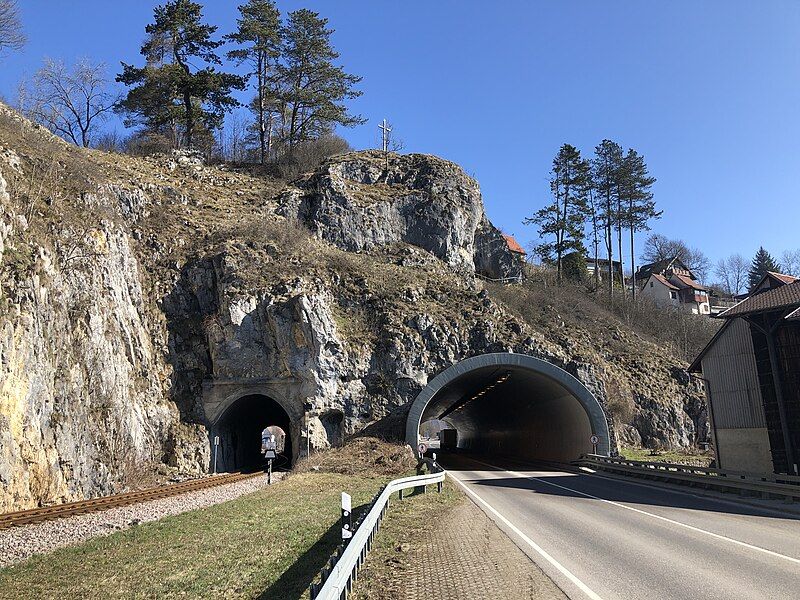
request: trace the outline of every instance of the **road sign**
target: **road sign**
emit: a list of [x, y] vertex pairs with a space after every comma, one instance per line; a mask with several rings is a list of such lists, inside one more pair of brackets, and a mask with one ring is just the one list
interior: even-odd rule
[[420, 455], [424, 455], [428, 448], [426, 444], [422, 443], [420, 443], [418, 447], [418, 451]]
[[596, 435], [592, 435], [590, 439], [590, 441], [593, 445], [597, 445], [599, 442], [599, 437]]

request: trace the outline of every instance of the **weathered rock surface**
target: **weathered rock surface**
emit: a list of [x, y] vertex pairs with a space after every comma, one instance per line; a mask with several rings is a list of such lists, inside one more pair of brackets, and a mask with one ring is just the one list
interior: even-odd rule
[[[617, 325], [592, 340], [577, 318], [550, 316], [541, 324], [518, 317], [497, 293], [487, 293], [473, 274], [507, 278], [520, 266], [486, 216], [477, 184], [452, 163], [424, 155], [391, 156], [388, 172], [376, 152], [344, 154], [283, 190], [268, 179], [175, 158], [141, 159], [73, 149], [0, 106], [0, 471], [0, 510], [96, 495], [130, 485], [153, 463], [167, 463], [186, 473], [208, 470], [211, 425], [240, 390], [261, 390], [280, 403], [292, 419], [292, 439], [297, 451], [305, 412], [309, 413], [312, 444], [322, 447], [383, 418], [401, 423], [404, 409], [431, 378], [457, 361], [484, 352], [517, 351], [545, 358], [573, 373], [609, 407], [623, 397], [632, 409], [614, 425], [622, 438], [673, 447], [690, 445], [705, 425], [703, 397], [674, 357], [632, 334], [619, 335]], [[25, 183], [41, 173], [42, 191]]]
[[280, 196], [278, 214], [299, 220], [321, 238], [345, 250], [358, 252], [399, 242], [414, 245], [429, 251], [460, 273], [477, 273], [493, 278], [516, 276], [520, 270], [519, 258], [510, 252], [501, 234], [486, 217], [478, 183], [455, 164], [430, 155], [412, 154], [408, 155], [388, 154], [388, 162], [380, 151], [346, 154], [329, 161], [313, 173], [299, 180]]

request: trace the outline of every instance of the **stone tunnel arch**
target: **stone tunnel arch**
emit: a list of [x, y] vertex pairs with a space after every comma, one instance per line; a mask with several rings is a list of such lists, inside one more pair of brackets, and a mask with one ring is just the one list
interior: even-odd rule
[[415, 450], [418, 444], [420, 423], [432, 419], [446, 419], [453, 424], [458, 432], [458, 447], [479, 452], [519, 456], [523, 458], [565, 462], [592, 451], [591, 437], [593, 433], [599, 437], [597, 452], [608, 456], [611, 450], [608, 421], [600, 403], [578, 379], [552, 363], [527, 355], [511, 353], [491, 353], [470, 358], [457, 363], [441, 372], [423, 389], [412, 403], [406, 425], [406, 440]]
[[298, 456], [300, 431], [299, 421], [293, 413], [278, 399], [263, 392], [245, 388], [227, 398], [212, 425], [211, 431], [212, 443], [214, 436], [220, 436], [220, 445], [217, 460], [217, 471], [226, 471], [258, 468], [265, 464], [260, 452], [261, 432], [266, 427], [279, 427], [285, 435], [282, 459], [276, 466], [292, 467]]

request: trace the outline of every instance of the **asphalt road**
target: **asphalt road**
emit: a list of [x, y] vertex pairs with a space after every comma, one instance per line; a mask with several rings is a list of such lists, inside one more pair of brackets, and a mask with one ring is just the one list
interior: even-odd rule
[[549, 470], [526, 463], [454, 455], [442, 457], [441, 463], [471, 497], [571, 598], [634, 599], [793, 599], [800, 599], [800, 518], [777, 512], [773, 513], [739, 503], [668, 490], [664, 488], [588, 474]]

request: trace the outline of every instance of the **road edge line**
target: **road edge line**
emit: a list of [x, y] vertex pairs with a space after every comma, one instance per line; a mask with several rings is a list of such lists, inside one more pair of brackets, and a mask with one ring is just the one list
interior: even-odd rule
[[800, 565], [800, 559], [792, 557], [767, 549], [738, 540], [678, 521], [623, 504], [618, 502], [606, 499], [584, 492], [529, 475], [515, 471], [504, 469], [496, 465], [475, 459], [471, 459], [476, 462], [513, 475], [519, 478], [523, 478], [535, 481], [571, 492], [625, 509], [692, 530], [730, 543], [761, 552], [774, 557], [780, 558]]
[[482, 505], [488, 510], [543, 558], [546, 560], [571, 582], [592, 600], [604, 600], [597, 594], [579, 579], [571, 572], [525, 534], [485, 500], [476, 493], [468, 488], [459, 478], [447, 471], [446, 474], [459, 484], [468, 494]]

